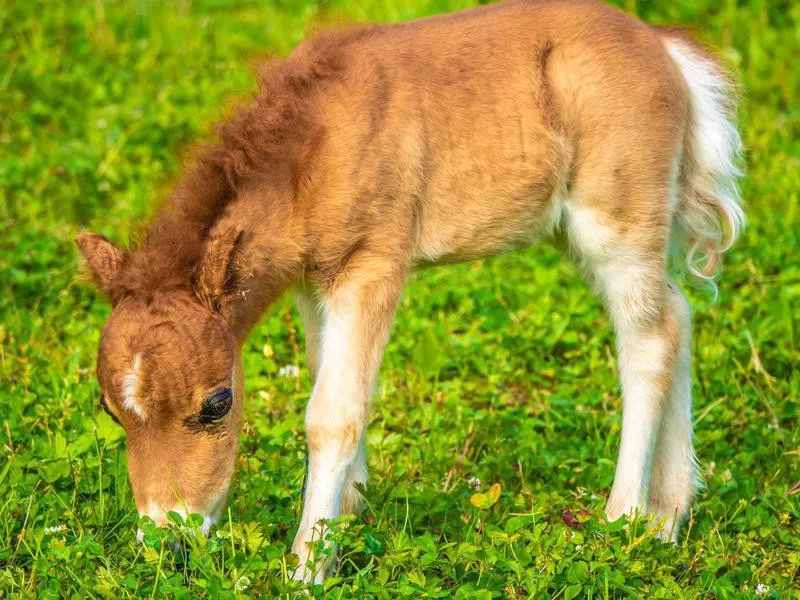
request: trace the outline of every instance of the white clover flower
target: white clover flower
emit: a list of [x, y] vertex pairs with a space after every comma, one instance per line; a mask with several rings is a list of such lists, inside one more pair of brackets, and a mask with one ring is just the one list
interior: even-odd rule
[[758, 583], [755, 589], [755, 592], [756, 596], [763, 596], [767, 595], [770, 591], [770, 587], [767, 585], [762, 583]]
[[235, 591], [240, 592], [245, 591], [249, 587], [251, 583], [250, 579], [246, 576], [240, 576], [235, 583]]
[[468, 485], [474, 490], [478, 491], [480, 489], [481, 485], [481, 481], [479, 478], [475, 477], [471, 477], [468, 481]]
[[45, 527], [44, 532], [47, 535], [53, 535], [61, 532], [66, 530], [66, 525], [60, 524], [55, 526]]
[[299, 368], [297, 365], [290, 364], [282, 366], [279, 370], [279, 376], [285, 378], [295, 378], [299, 376]]

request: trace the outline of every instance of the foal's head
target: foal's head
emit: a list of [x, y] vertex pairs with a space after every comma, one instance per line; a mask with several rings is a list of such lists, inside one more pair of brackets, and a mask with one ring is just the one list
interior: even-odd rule
[[83, 234], [76, 240], [99, 287], [111, 298], [113, 310], [101, 334], [97, 364], [102, 406], [126, 431], [130, 480], [139, 514], [149, 516], [158, 523], [165, 523], [167, 511], [204, 514], [204, 531], [219, 518], [233, 472], [243, 407], [240, 345], [226, 317], [222, 295], [229, 270], [232, 244], [219, 243], [213, 255], [191, 276], [186, 276], [187, 285], [161, 286], [144, 293], [120, 280], [131, 276], [131, 258], [100, 235]]

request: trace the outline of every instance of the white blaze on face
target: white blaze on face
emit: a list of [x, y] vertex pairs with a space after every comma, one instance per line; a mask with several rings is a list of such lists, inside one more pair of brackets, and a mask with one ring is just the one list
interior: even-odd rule
[[141, 364], [141, 354], [136, 354], [133, 359], [131, 369], [124, 376], [122, 382], [122, 393], [123, 407], [137, 415], [143, 421], [147, 421], [147, 415], [140, 404], [137, 397], [140, 383], [139, 373]]

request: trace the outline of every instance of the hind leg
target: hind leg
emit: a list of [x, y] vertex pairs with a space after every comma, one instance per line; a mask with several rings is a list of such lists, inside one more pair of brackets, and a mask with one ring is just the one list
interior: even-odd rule
[[[626, 281], [626, 290], [608, 299], [616, 330], [618, 360], [623, 399], [622, 430], [618, 461], [613, 484], [606, 508], [608, 519], [615, 520], [621, 516], [646, 512], [649, 483], [655, 447], [674, 373], [677, 353], [677, 324], [672, 306], [665, 301], [666, 287], [662, 277], [640, 274]], [[614, 287], [619, 285], [620, 274], [616, 267]]]
[[[644, 513], [646, 509], [649, 484], [655, 446], [674, 372], [676, 352], [675, 337], [676, 329], [674, 315], [667, 304], [661, 307], [657, 314], [642, 311], [642, 307], [629, 307], [626, 321], [616, 323], [619, 369], [623, 394], [622, 432], [618, 459], [613, 486], [607, 503], [606, 514], [611, 521], [625, 514]], [[657, 303], [658, 289], [654, 287], [652, 299]]]
[[672, 386], [678, 352], [678, 325], [675, 308], [668, 298], [669, 291], [665, 265], [666, 233], [649, 230], [636, 231], [631, 225], [625, 230], [599, 210], [582, 204], [568, 204], [570, 242], [597, 291], [605, 299], [616, 333], [616, 342], [623, 401], [622, 430], [619, 454], [613, 485], [607, 502], [606, 513], [610, 521], [625, 515], [643, 514], [647, 511], [648, 490], [655, 448], [667, 400]]
[[692, 446], [691, 385], [691, 320], [689, 306], [684, 296], [674, 284], [669, 284], [668, 297], [677, 321], [679, 341], [675, 373], [665, 408], [654, 454], [648, 508], [656, 517], [656, 524], [661, 527], [659, 535], [664, 541], [677, 541], [678, 530], [687, 513], [694, 498], [697, 482], [697, 466]]

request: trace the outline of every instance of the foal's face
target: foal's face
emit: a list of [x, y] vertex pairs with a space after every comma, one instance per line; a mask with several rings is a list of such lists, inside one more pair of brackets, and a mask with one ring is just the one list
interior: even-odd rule
[[155, 296], [148, 303], [132, 298], [121, 301], [115, 308], [104, 328], [100, 343], [97, 368], [104, 409], [124, 427], [127, 435], [129, 475], [139, 515], [146, 514], [159, 524], [165, 521], [167, 511], [203, 514], [205, 532], [218, 518], [224, 503], [234, 466], [243, 406], [241, 367], [238, 346], [232, 332], [223, 318], [209, 310], [188, 292], [173, 292]]

